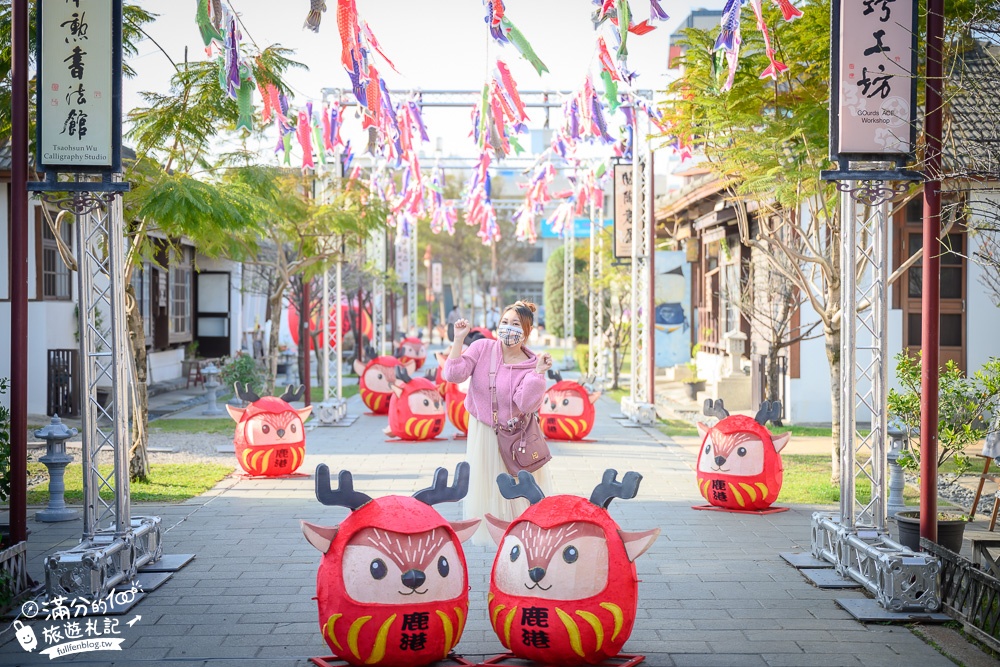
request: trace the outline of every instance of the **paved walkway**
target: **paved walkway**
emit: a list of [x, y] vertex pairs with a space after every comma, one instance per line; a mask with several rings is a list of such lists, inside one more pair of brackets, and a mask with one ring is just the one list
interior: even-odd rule
[[[903, 626], [860, 625], [834, 603], [834, 597], [862, 597], [860, 591], [826, 591], [815, 588], [779, 558], [778, 552], [809, 549], [811, 508], [801, 506], [784, 513], [760, 517], [691, 510], [698, 501], [691, 453], [653, 429], [630, 428], [611, 418], [618, 406], [601, 398], [592, 442], [554, 445], [553, 479], [558, 492], [588, 496], [606, 467], [640, 471], [644, 477], [637, 500], [613, 502], [610, 512], [627, 531], [661, 527], [662, 537], [637, 562], [640, 579], [638, 620], [625, 651], [645, 654], [649, 666], [859, 666], [915, 665], [934, 667], [954, 664]], [[345, 517], [345, 510], [322, 506], [314, 497], [312, 478], [249, 480], [232, 477], [205, 495], [181, 504], [133, 506], [133, 515], [156, 514], [163, 519], [165, 553], [196, 553], [196, 559], [134, 608], [142, 619], [124, 631], [123, 651], [91, 653], [59, 658], [60, 663], [87, 665], [232, 665], [305, 666], [309, 656], [330, 655], [318, 627], [314, 593], [319, 553], [305, 541], [298, 526], [301, 519], [332, 526]], [[465, 442], [451, 439], [420, 444], [386, 443], [380, 431], [386, 419], [363, 415], [352, 427], [313, 429], [308, 436], [308, 454], [302, 471], [311, 473], [319, 462], [353, 471], [358, 489], [373, 496], [412, 492], [429, 484], [433, 470], [440, 465], [452, 470], [464, 455]], [[486, 595], [493, 552], [468, 545], [471, 592], [470, 619], [457, 651], [472, 660], [503, 651], [486, 620]], [[43, 554], [71, 546], [80, 538], [78, 522], [31, 525], [31, 574], [41, 579]], [[0, 665], [52, 664], [46, 657], [23, 652], [14, 640], [0, 646]], [[459, 518], [458, 505], [442, 508], [447, 518]], [[352, 414], [360, 414], [363, 407], [356, 396], [350, 404]]]

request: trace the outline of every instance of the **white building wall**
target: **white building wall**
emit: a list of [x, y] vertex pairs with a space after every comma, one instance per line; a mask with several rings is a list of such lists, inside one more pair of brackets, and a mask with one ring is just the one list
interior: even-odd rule
[[[1000, 295], [994, 295], [986, 287], [980, 279], [988, 269], [972, 261], [968, 261], [967, 286], [968, 302], [966, 307], [967, 321], [967, 371], [971, 373], [981, 368], [990, 357], [1000, 356], [1000, 344], [997, 340], [997, 333], [1000, 329]], [[1000, 211], [1000, 193], [995, 189], [988, 190], [984, 188], [971, 193], [970, 203], [973, 211], [989, 210]], [[980, 236], [968, 234], [969, 256], [974, 258], [982, 240]]]

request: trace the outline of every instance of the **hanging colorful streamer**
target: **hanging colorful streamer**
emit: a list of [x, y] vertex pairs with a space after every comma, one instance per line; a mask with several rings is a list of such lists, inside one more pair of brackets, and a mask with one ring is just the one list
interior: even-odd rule
[[[740, 48], [742, 40], [740, 24], [742, 5], [748, 3], [755, 15], [757, 28], [761, 33], [764, 42], [765, 54], [769, 62], [768, 66], [759, 74], [760, 79], [769, 78], [776, 80], [779, 73], [788, 70], [787, 65], [775, 59], [775, 52], [772, 45], [770, 32], [763, 15], [762, 0], [727, 0], [720, 23], [720, 33], [713, 48], [716, 53], [722, 52], [725, 56], [728, 68], [727, 77], [722, 87], [724, 91], [730, 90], [733, 84], [738, 66]], [[790, 0], [773, 0], [781, 11], [784, 21], [789, 22], [802, 16], [802, 12], [791, 4]]]
[[491, 35], [496, 42], [502, 45], [509, 44], [514, 47], [525, 60], [532, 64], [539, 76], [549, 71], [547, 67], [535, 52], [532, 46], [507, 15], [502, 0], [483, 0], [486, 11], [486, 21], [489, 26]]

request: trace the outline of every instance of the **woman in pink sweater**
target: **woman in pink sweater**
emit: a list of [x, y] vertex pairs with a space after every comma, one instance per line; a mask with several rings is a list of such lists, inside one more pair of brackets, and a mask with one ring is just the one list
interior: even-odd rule
[[[527, 502], [523, 499], [508, 501], [501, 496], [496, 485], [496, 477], [507, 470], [500, 456], [497, 437], [492, 426], [492, 398], [490, 388], [491, 363], [496, 370], [496, 386], [499, 423], [505, 424], [512, 418], [538, 411], [546, 389], [545, 373], [553, 366], [550, 354], [535, 355], [523, 344], [532, 330], [535, 308], [534, 303], [519, 301], [504, 310], [497, 331], [498, 340], [481, 339], [474, 342], [462, 353], [463, 342], [470, 329], [469, 321], [461, 318], [454, 326], [454, 343], [443, 371], [444, 380], [457, 383], [470, 379], [465, 405], [470, 415], [466, 458], [471, 468], [470, 489], [463, 503], [464, 518], [482, 518], [487, 512], [504, 520], [511, 520], [527, 508]], [[533, 473], [545, 495], [552, 495], [548, 466], [544, 465]], [[492, 545], [484, 521], [473, 538], [473, 544]]]

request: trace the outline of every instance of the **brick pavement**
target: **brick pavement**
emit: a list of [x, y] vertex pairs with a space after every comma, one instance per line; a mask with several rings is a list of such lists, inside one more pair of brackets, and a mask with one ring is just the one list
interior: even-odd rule
[[[767, 517], [691, 511], [698, 500], [690, 453], [653, 429], [629, 428], [611, 418], [618, 406], [601, 398], [591, 443], [554, 443], [553, 479], [558, 492], [588, 496], [606, 467], [640, 471], [644, 477], [637, 500], [612, 502], [611, 512], [625, 530], [640, 530], [660, 526], [664, 534], [636, 563], [640, 579], [638, 619], [625, 652], [644, 653], [650, 666], [886, 666], [893, 665], [950, 666], [954, 664], [904, 627], [858, 624], [832, 601], [837, 597], [861, 597], [858, 591], [823, 591], [812, 586], [778, 557], [778, 552], [808, 548], [812, 508], [800, 507]], [[178, 505], [133, 507], [133, 515], [158, 514], [163, 519], [165, 553], [196, 553], [196, 559], [135, 607], [142, 620], [122, 633], [126, 638], [122, 653], [102, 652], [59, 658], [60, 664], [205, 666], [254, 665], [306, 665], [309, 656], [330, 654], [319, 632], [314, 595], [319, 553], [305, 541], [298, 526], [301, 519], [332, 526], [344, 517], [347, 510], [322, 506], [315, 500], [311, 476], [296, 479], [252, 480], [229, 478], [205, 495]], [[427, 485], [437, 465], [452, 470], [463, 457], [465, 441], [447, 440], [418, 444], [386, 443], [380, 431], [386, 420], [364, 415], [350, 428], [318, 428], [308, 433], [308, 456], [302, 470], [311, 472], [319, 462], [353, 471], [357, 488], [373, 496], [414, 491]], [[458, 652], [472, 660], [503, 651], [487, 622], [486, 596], [493, 553], [484, 548], [466, 546], [472, 591], [469, 618]], [[32, 524], [31, 563], [33, 576], [40, 577], [43, 553], [69, 546], [79, 539], [79, 523]], [[15, 641], [0, 646], [0, 665], [51, 664], [47, 658], [23, 652]], [[459, 518], [458, 505], [439, 506], [447, 518]], [[350, 403], [354, 415], [363, 409], [356, 396]]]

